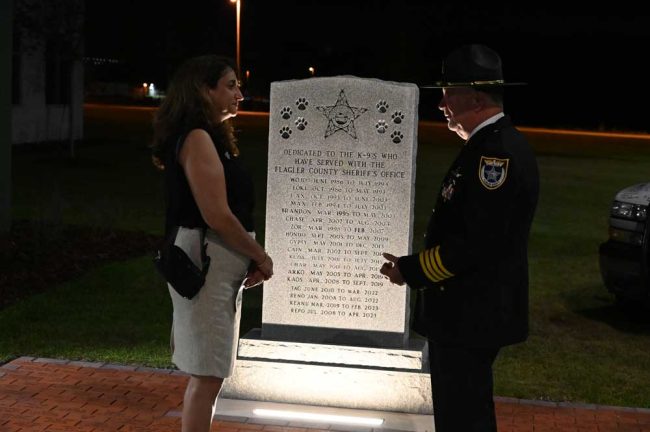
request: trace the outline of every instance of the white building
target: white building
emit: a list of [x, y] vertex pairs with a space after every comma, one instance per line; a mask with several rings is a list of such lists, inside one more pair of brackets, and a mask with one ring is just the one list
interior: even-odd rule
[[83, 34], [83, 0], [68, 0], [41, 2], [37, 0], [15, 0], [14, 13], [14, 28], [12, 70], [12, 144], [70, 141], [82, 139], [83, 134], [83, 69], [82, 60]]

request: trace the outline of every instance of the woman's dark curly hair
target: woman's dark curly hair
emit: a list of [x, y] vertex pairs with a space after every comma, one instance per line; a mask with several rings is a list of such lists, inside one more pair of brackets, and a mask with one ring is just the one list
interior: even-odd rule
[[239, 152], [234, 134], [233, 127], [230, 121], [216, 122], [215, 108], [209, 98], [207, 90], [215, 88], [220, 78], [231, 70], [235, 70], [231, 59], [215, 55], [205, 55], [186, 60], [175, 73], [168, 89], [167, 95], [154, 116], [153, 125], [152, 161], [157, 168], [164, 169], [164, 157], [168, 146], [173, 144], [169, 137], [186, 133], [195, 128], [204, 128], [224, 143], [227, 149], [233, 156], [237, 156]]

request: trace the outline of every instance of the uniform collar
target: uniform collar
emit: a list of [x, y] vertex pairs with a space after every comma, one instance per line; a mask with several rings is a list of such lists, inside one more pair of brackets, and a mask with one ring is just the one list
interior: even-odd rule
[[487, 119], [481, 123], [473, 130], [469, 136], [467, 141], [468, 141], [481, 129], [488, 125], [496, 122], [500, 119], [506, 115], [502, 112], [499, 113]]
[[479, 141], [491, 131], [498, 130], [511, 124], [510, 117], [501, 113], [499, 113], [479, 125], [472, 133], [469, 139], [465, 142], [465, 147]]

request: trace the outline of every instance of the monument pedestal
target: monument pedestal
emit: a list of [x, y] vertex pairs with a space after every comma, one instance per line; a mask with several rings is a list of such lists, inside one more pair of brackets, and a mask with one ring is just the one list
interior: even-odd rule
[[233, 375], [224, 382], [221, 397], [231, 399], [266, 401], [358, 409], [388, 411], [432, 415], [432, 405], [426, 340], [412, 338], [407, 349], [360, 347], [354, 346], [315, 344], [261, 339], [260, 329], [255, 329], [240, 339], [237, 363]]

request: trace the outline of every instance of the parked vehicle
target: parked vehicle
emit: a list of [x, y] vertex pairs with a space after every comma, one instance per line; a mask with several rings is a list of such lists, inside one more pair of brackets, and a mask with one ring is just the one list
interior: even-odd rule
[[650, 256], [649, 251], [650, 221], [648, 217], [648, 207], [650, 203], [650, 183], [641, 183], [624, 189], [618, 192], [615, 197], [610, 210], [609, 229], [609, 239], [600, 245], [599, 250], [600, 271], [605, 285], [609, 292], [613, 293], [620, 303], [650, 306], [650, 282], [649, 278]]

